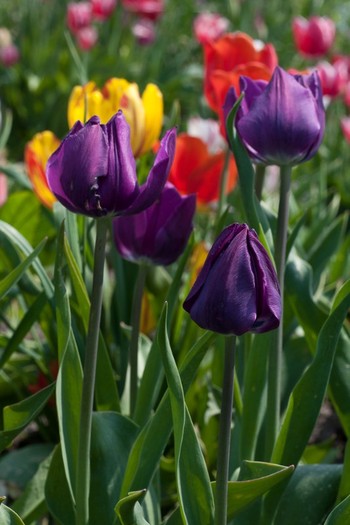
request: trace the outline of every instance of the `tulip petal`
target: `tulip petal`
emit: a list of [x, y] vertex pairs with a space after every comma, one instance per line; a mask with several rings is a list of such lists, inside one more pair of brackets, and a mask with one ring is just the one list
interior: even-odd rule
[[120, 212], [127, 208], [139, 193], [136, 172], [136, 165], [131, 148], [130, 141], [130, 128], [122, 112], [118, 111], [109, 121], [105, 127], [109, 145], [108, 152], [108, 177], [104, 178], [99, 181], [101, 201], [103, 207], [111, 211]]
[[92, 117], [84, 127], [79, 120], [50, 158], [47, 165], [47, 177], [50, 188], [63, 205], [73, 212], [91, 215], [91, 212], [102, 213], [100, 198], [97, 184], [98, 178], [106, 176], [108, 167], [108, 146], [107, 139], [101, 128], [98, 117]]
[[165, 185], [174, 156], [175, 152], [176, 134], [176, 129], [174, 128], [166, 132], [162, 140], [153, 166], [148, 176], [146, 181], [140, 188], [139, 194], [130, 206], [122, 213], [125, 215], [130, 215], [141, 211], [149, 206], [158, 199]]
[[280, 68], [276, 68], [275, 73], [263, 93], [254, 100], [248, 113], [240, 118], [237, 123], [237, 129], [243, 142], [254, 159], [269, 164], [277, 164], [281, 165], [298, 163], [307, 159], [310, 146], [318, 142], [322, 131], [317, 104], [311, 91], [299, 83], [295, 77], [285, 72]]
[[161, 92], [155, 84], [148, 84], [145, 89], [142, 95], [142, 99], [145, 115], [144, 140], [139, 155], [141, 155], [150, 150], [159, 137], [163, 122], [163, 97]]
[[204, 275], [200, 274], [197, 280], [201, 283], [193, 295], [190, 294], [184, 304], [184, 308], [189, 311], [192, 319], [200, 326], [225, 334], [235, 333], [233, 334], [240, 335], [250, 330], [257, 318], [256, 305], [255, 276], [246, 246], [247, 228], [236, 224], [234, 228], [227, 228], [219, 238], [218, 246], [209, 256], [203, 269]]

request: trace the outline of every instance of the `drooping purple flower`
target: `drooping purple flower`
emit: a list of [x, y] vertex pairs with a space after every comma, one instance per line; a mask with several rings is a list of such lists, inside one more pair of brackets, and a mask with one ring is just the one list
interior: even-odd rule
[[[323, 106], [320, 80], [316, 71], [308, 75], [292, 75], [277, 66], [270, 82], [241, 77], [240, 82], [241, 91], [245, 94], [237, 114], [235, 124], [239, 136], [254, 161], [260, 163], [281, 165], [293, 165], [306, 161], [315, 155], [322, 141], [325, 127], [325, 111]], [[227, 94], [224, 109], [226, 117], [239, 97], [232, 87]]]
[[240, 335], [246, 332], [262, 333], [277, 328], [281, 317], [281, 296], [277, 276], [269, 256], [254, 231], [245, 224], [239, 224], [235, 223], [224, 229], [212, 246], [204, 265], [183, 306], [193, 319], [200, 327], [224, 334], [231, 334]]
[[192, 222], [195, 210], [196, 200], [195, 195], [181, 196], [172, 184], [166, 183], [165, 187], [157, 201], [144, 211], [129, 217], [116, 217], [113, 222], [114, 237], [117, 249], [123, 258], [132, 261], [150, 261], [154, 264], [161, 265], [167, 265], [173, 263], [181, 254], [184, 250], [193, 227]]
[[118, 111], [109, 121], [106, 125], [100, 124], [100, 119], [96, 116], [92, 117], [84, 126], [80, 121], [76, 122], [57, 150], [52, 154], [48, 161], [46, 171], [49, 187], [61, 203], [71, 211], [93, 217], [98, 217], [106, 215], [129, 215], [140, 212], [157, 200], [167, 179], [174, 155], [176, 133], [175, 129], [169, 130], [162, 140], [152, 168], [145, 183], [139, 187], [136, 172], [136, 165], [130, 143], [130, 129], [122, 112]]

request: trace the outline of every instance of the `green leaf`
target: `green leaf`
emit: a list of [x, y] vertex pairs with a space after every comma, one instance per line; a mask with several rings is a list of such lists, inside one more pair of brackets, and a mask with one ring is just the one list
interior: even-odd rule
[[[111, 412], [93, 412], [91, 443], [91, 474], [89, 503], [90, 511], [90, 516], [89, 520], [91, 524], [113, 524], [115, 520], [114, 506], [120, 497], [121, 486], [129, 454], [137, 432], [137, 428], [131, 420], [119, 414]], [[58, 522], [63, 525], [75, 523], [74, 509], [70, 492], [66, 479], [60, 447], [57, 447], [51, 463], [46, 486], [46, 493], [47, 503], [50, 511]]]
[[179, 373], [170, 346], [167, 333], [167, 304], [165, 304], [161, 318], [159, 322], [161, 328], [158, 333], [158, 339], [168, 385], [173, 420], [175, 455], [176, 476], [180, 508], [184, 524], [200, 523], [205, 525], [214, 523], [214, 501], [208, 473], [200, 446], [185, 402], [183, 389]]
[[47, 303], [47, 298], [45, 294], [41, 293], [35, 300], [25, 314], [19, 323], [12, 336], [9, 340], [0, 358], [0, 368], [2, 368], [12, 355], [18, 348], [20, 344], [29, 331], [33, 325], [38, 319], [43, 309]]
[[38, 519], [45, 513], [47, 508], [45, 498], [45, 485], [49, 468], [52, 458], [52, 453], [46, 459], [41, 462], [36, 472], [29, 483], [27, 485], [24, 491], [21, 495], [14, 503], [12, 507], [23, 519], [25, 522], [30, 523]]
[[346, 523], [350, 523], [350, 495], [339, 504], [337, 505], [329, 515], [324, 525], [345, 525]]
[[[96, 397], [96, 402], [99, 410], [105, 410], [120, 411], [120, 404], [115, 375], [112, 366], [109, 354], [102, 335], [100, 332], [99, 339], [99, 344], [97, 362], [95, 393]], [[85, 332], [87, 334], [90, 310], [90, 302], [85, 285], [82, 279], [80, 270], [75, 260], [66, 238], [64, 241], [64, 249], [69, 269], [73, 287], [78, 304], [80, 316], [84, 327]]]
[[42, 250], [46, 243], [48, 238], [44, 238], [34, 251], [33, 250], [24, 261], [7, 275], [5, 278], [0, 281], [0, 299], [8, 292], [11, 287], [15, 285], [35, 259]]
[[[169, 396], [169, 392], [166, 392], [153, 415], [142, 428], [134, 444], [129, 456], [121, 494], [125, 496], [132, 490], [137, 490], [148, 488], [152, 478], [159, 464], [163, 451], [172, 432], [172, 422]], [[205, 332], [188, 353], [180, 368], [180, 372], [184, 393], [189, 388], [197, 372], [199, 365], [207, 351], [209, 344], [216, 338], [216, 334], [209, 332]]]
[[55, 388], [55, 384], [51, 384], [42, 390], [18, 403], [5, 407], [3, 412], [4, 426], [4, 430], [0, 432], [0, 451], [4, 450], [13, 440], [27, 425], [37, 417], [51, 396]]
[[118, 517], [118, 525], [150, 525], [144, 518], [142, 508], [139, 502], [141, 500], [145, 497], [146, 490], [142, 490], [140, 491], [131, 492], [127, 497], [120, 500], [116, 506], [115, 511]]
[[2, 503], [0, 505], [0, 521], [1, 525], [25, 525], [23, 521], [21, 519], [13, 510]]
[[56, 398], [62, 457], [72, 501], [75, 501], [76, 475], [78, 452], [78, 441], [80, 422], [80, 410], [83, 375], [80, 357], [71, 326], [71, 320], [69, 300], [63, 278], [64, 256], [63, 244], [64, 240], [64, 229], [62, 225], [57, 244], [57, 250], [55, 270], [55, 291], [58, 341], [58, 354], [61, 360], [57, 379]]
[[[238, 481], [232, 481], [228, 483], [228, 520], [230, 520], [238, 514], [251, 503], [277, 485], [291, 476], [294, 470], [294, 465], [286, 467], [279, 465], [261, 462], [256, 462], [244, 461], [242, 465]], [[215, 482], [211, 484], [215, 492]]]
[[[298, 463], [310, 436], [320, 410], [325, 393], [327, 388], [340, 331], [350, 306], [350, 293], [349, 293], [331, 313], [321, 329], [318, 340], [317, 349], [314, 359], [295, 387], [290, 397], [285, 416], [273, 453], [272, 460], [277, 463], [285, 464]], [[347, 286], [350, 291], [350, 281]]]
[[[301, 523], [305, 524], [316, 525], [323, 523], [324, 516], [328, 513], [334, 504], [341, 475], [342, 465], [302, 465], [297, 467], [281, 499], [275, 519], [275, 523], [279, 525], [293, 525]], [[341, 523], [346, 525], [346, 520]]]
[[[4, 235], [18, 248], [27, 256], [31, 256], [33, 249], [26, 239], [12, 226], [3, 221], [0, 220], [0, 233]], [[54, 288], [52, 283], [44, 268], [38, 258], [35, 258], [32, 263], [34, 268], [40, 279], [44, 290], [48, 299], [51, 301], [53, 297], [54, 293]]]

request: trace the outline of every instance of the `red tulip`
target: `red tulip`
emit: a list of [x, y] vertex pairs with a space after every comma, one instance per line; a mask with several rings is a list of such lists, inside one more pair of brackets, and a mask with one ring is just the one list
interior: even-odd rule
[[139, 16], [155, 20], [160, 17], [163, 13], [164, 9], [164, 0], [122, 0], [122, 4], [124, 8], [128, 11], [133, 13]]
[[204, 83], [204, 93], [209, 105], [219, 116], [221, 124], [221, 132], [225, 137], [225, 123], [222, 109], [224, 104], [227, 92], [230, 87], [234, 86], [237, 92], [239, 92], [239, 80], [242, 75], [257, 80], [264, 80], [269, 81], [278, 62], [277, 56], [274, 47], [270, 44], [260, 44], [256, 42], [245, 33], [238, 32], [226, 34], [214, 42], [207, 42], [204, 46], [205, 76]]
[[334, 65], [324, 61], [319, 63], [316, 67], [320, 78], [323, 95], [326, 95], [333, 98], [339, 95], [343, 90], [345, 86], [347, 77], [347, 72], [344, 63], [339, 62], [334, 64]]
[[[169, 180], [178, 190], [181, 193], [186, 195], [196, 193], [198, 204], [207, 204], [218, 199], [219, 195], [220, 178], [224, 168], [225, 158], [225, 152], [221, 151], [214, 154], [210, 153], [208, 146], [204, 141], [197, 137], [190, 136], [186, 133], [182, 133], [177, 137], [175, 155], [172, 167], [170, 171]], [[229, 163], [229, 177], [227, 190], [230, 191], [234, 188], [237, 178], [237, 172], [235, 163], [232, 156]]]
[[320, 57], [326, 54], [330, 49], [334, 42], [336, 30], [334, 22], [330, 18], [313, 16], [308, 20], [302, 17], [297, 17], [293, 20], [292, 29], [296, 46], [299, 52], [303, 55], [309, 57]]
[[340, 122], [341, 123], [341, 127], [344, 137], [349, 144], [350, 142], [350, 117], [343, 117]]
[[92, 8], [90, 2], [69, 2], [67, 8], [67, 25], [71, 32], [75, 33], [81, 29], [90, 25], [92, 20]]
[[117, 0], [91, 0], [92, 9], [92, 13], [95, 18], [103, 21], [109, 18], [112, 14], [117, 4]]

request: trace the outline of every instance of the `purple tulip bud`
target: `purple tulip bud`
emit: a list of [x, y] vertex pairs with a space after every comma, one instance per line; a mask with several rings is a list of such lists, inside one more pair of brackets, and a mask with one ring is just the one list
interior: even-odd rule
[[[322, 100], [322, 91], [319, 77], [315, 71], [308, 75], [293, 75], [288, 73], [281, 68], [277, 66], [269, 83], [259, 80], [253, 80], [247, 77], [241, 77], [240, 82], [241, 91], [244, 95], [241, 106], [238, 111], [235, 124], [239, 136], [254, 161], [262, 164], [293, 165], [309, 160], [317, 151], [323, 138], [325, 123], [325, 112]], [[233, 87], [227, 94], [224, 109], [226, 117], [238, 98]]]
[[71, 211], [93, 217], [98, 217], [106, 215], [129, 215], [140, 212], [156, 201], [161, 193], [165, 183], [174, 157], [176, 133], [175, 129], [168, 131], [162, 140], [153, 166], [145, 183], [139, 187], [136, 172], [136, 164], [132, 152], [130, 142], [130, 129], [122, 112], [118, 111], [109, 121], [106, 125], [100, 124], [100, 117], [94, 116], [84, 126], [80, 121], [76, 122], [57, 150], [50, 157], [47, 164], [47, 176], [49, 187], [60, 202]]
[[258, 239], [256, 233], [245, 224], [232, 224], [223, 230], [212, 246], [204, 265], [183, 306], [197, 324], [203, 328], [224, 334], [231, 334], [240, 335], [246, 332], [262, 333], [277, 328], [281, 317], [281, 300], [278, 280], [273, 266], [265, 249]]
[[195, 210], [196, 199], [195, 195], [181, 196], [173, 185], [167, 183], [159, 199], [150, 207], [138, 214], [128, 217], [118, 217], [114, 219], [113, 224], [114, 236], [117, 249], [124, 259], [134, 261], [150, 260], [153, 264], [166, 265], [173, 263], [181, 254], [184, 250], [193, 227], [192, 222]]

